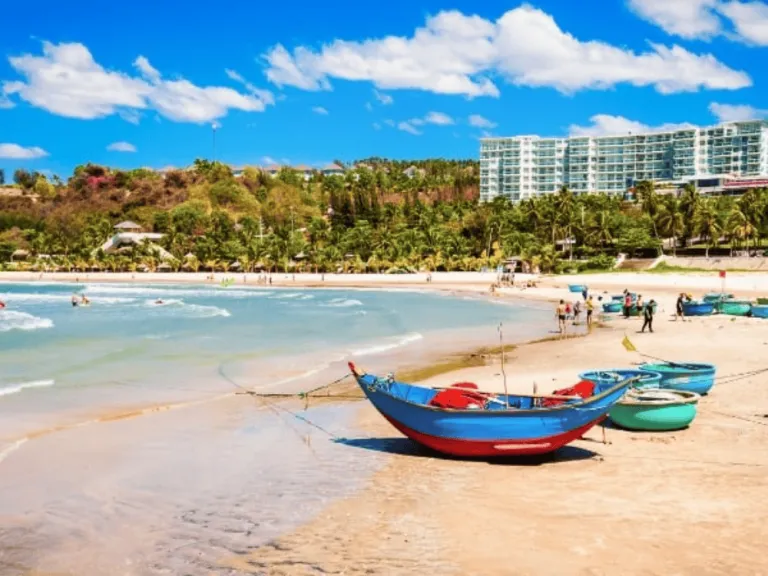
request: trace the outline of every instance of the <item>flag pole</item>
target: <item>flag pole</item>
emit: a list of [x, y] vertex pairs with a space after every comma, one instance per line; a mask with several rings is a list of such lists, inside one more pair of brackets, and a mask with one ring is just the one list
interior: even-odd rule
[[509, 408], [509, 398], [507, 388], [507, 382], [505, 368], [505, 351], [503, 339], [503, 324], [499, 323], [498, 329], [501, 352], [501, 370], [503, 377], [503, 382], [505, 397], [505, 405], [508, 410]]

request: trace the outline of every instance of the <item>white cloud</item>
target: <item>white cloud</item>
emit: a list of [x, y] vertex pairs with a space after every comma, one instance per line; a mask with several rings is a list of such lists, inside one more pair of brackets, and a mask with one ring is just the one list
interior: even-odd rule
[[390, 105], [394, 103], [393, 97], [387, 94], [377, 91], [379, 90], [373, 90], [374, 95], [379, 102], [384, 105]]
[[507, 12], [494, 22], [477, 16], [468, 16], [456, 11], [444, 11], [428, 18], [424, 27], [416, 29], [411, 37], [392, 36], [361, 41], [335, 40], [317, 50], [301, 46], [290, 52], [278, 44], [266, 55], [268, 79], [278, 85], [288, 85], [307, 90], [330, 90], [330, 78], [354, 81], [371, 81], [379, 89], [418, 89], [436, 93], [469, 96], [498, 96], [500, 92], [488, 76], [502, 76], [512, 84], [536, 87], [548, 86], [566, 93], [584, 89], [605, 89], [624, 83], [640, 86], [652, 86], [662, 93], [693, 91], [700, 89], [736, 89], [751, 85], [751, 80], [747, 73], [731, 69], [709, 54], [697, 55], [679, 46], [650, 45], [650, 49], [640, 53], [599, 41], [582, 41], [561, 30], [550, 15], [529, 5], [525, 4]]
[[[752, 44], [763, 46], [768, 46], [768, 4], [762, 1], [718, 0], [627, 0], [629, 7], [642, 18], [660, 27], [667, 33], [689, 39], [708, 39], [721, 35]], [[726, 25], [730, 25], [733, 30], [728, 29]]]
[[496, 128], [497, 124], [487, 119], [482, 116], [477, 114], [474, 114], [469, 116], [468, 120], [470, 125], [474, 127], [483, 128]]
[[135, 146], [127, 142], [120, 141], [118, 142], [114, 142], [107, 147], [107, 151], [124, 152], [130, 153], [138, 151]]
[[668, 33], [690, 39], [695, 38], [709, 38], [719, 34], [721, 27], [721, 22], [714, 9], [720, 0], [628, 0], [629, 7], [640, 17], [658, 26]]
[[688, 123], [668, 123], [653, 127], [637, 121], [630, 120], [624, 117], [604, 114], [597, 114], [590, 118], [591, 125], [586, 126], [570, 125], [569, 130], [570, 136], [594, 136], [635, 134], [643, 132], [668, 131], [695, 127]]
[[454, 120], [449, 116], [443, 113], [439, 112], [430, 112], [425, 116], [424, 120], [426, 123], [444, 126], [454, 124]]
[[365, 106], [366, 110], [371, 111], [373, 111], [373, 104], [372, 106], [371, 102], [366, 102]]
[[375, 130], [379, 130], [381, 129], [381, 125], [378, 123], [373, 123], [373, 125], [372, 125]]
[[269, 156], [263, 156], [261, 160], [264, 165], [275, 165], [279, 163], [273, 158]]
[[397, 128], [402, 131], [404, 131], [413, 135], [421, 135], [422, 133], [413, 125], [412, 121], [404, 121], [397, 124]]
[[709, 105], [709, 110], [717, 119], [719, 123], [730, 122], [736, 122], [760, 119], [768, 117], [768, 110], [762, 109], [758, 109], [749, 105], [737, 105], [723, 104], [714, 102]]
[[393, 127], [395, 126], [395, 122], [393, 120], [389, 119], [385, 119], [384, 122], [384, 124], [389, 125], [387, 126]]
[[327, 115], [329, 114], [328, 110], [322, 107], [318, 106], [312, 108], [312, 111], [320, 115]]
[[85, 119], [100, 118], [118, 113], [130, 121], [138, 121], [138, 111], [152, 109], [169, 119], [181, 122], [205, 123], [224, 116], [231, 109], [253, 112], [262, 111], [275, 101], [267, 91], [245, 94], [226, 87], [199, 87], [184, 79], [164, 80], [160, 72], [154, 68], [146, 57], [140, 55], [134, 62], [134, 67], [140, 72], [139, 76], [106, 69], [96, 62], [87, 47], [78, 43], [55, 44], [44, 41], [42, 56], [28, 54], [9, 58], [10, 65], [25, 79], [3, 82], [3, 94], [14, 95], [35, 106], [61, 116]]
[[15, 105], [8, 97], [1, 93], [0, 94], [0, 109], [9, 109], [14, 107]]
[[768, 46], [768, 5], [761, 1], [746, 2], [732, 1], [720, 5], [719, 10], [724, 16], [730, 19], [735, 31], [739, 38], [746, 42], [761, 46]]
[[23, 147], [17, 144], [9, 143], [0, 143], [0, 158], [9, 159], [19, 159], [21, 160], [36, 159], [48, 156], [47, 152], [41, 148], [37, 147]]

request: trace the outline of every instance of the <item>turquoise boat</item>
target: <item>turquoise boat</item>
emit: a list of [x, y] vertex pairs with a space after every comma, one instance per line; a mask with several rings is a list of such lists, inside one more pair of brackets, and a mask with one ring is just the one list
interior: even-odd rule
[[586, 285], [570, 284], [569, 283], [568, 288], [571, 293], [576, 293], [580, 294], [589, 289]]
[[751, 312], [752, 317], [757, 318], [764, 318], [762, 319], [768, 318], [768, 305], [752, 305]]
[[749, 301], [726, 300], [722, 300], [716, 303], [716, 310], [721, 314], [736, 316], [746, 316], [750, 313], [752, 305]]
[[734, 294], [718, 293], [706, 293], [703, 299], [704, 302], [717, 302], [721, 300], [725, 300], [734, 298]]
[[603, 311], [606, 313], [617, 313], [621, 312], [623, 308], [623, 304], [620, 302], [610, 302], [602, 304]]
[[660, 388], [686, 391], [704, 395], [708, 393], [714, 385], [716, 369], [715, 365], [703, 363], [657, 363], [653, 364], [644, 364], [640, 366], [641, 370], [657, 373], [661, 375]]
[[622, 428], [637, 431], [668, 431], [681, 430], [687, 428], [695, 418], [700, 395], [693, 392], [674, 390], [643, 389], [631, 391], [609, 410], [609, 416], [613, 423]]
[[658, 388], [661, 380], [661, 374], [653, 372], [648, 370], [620, 368], [618, 369], [594, 370], [579, 374], [580, 379], [594, 383], [596, 387], [596, 393], [606, 390], [620, 382], [630, 378], [637, 378], [632, 387], [643, 389], [648, 388]]
[[716, 304], [715, 302], [701, 302], [692, 300], [683, 302], [683, 309], [685, 316], [709, 316], [714, 312]]
[[611, 300], [612, 302], [616, 302], [623, 303], [624, 299], [624, 296], [620, 294], [621, 295], [613, 295], [611, 296]]

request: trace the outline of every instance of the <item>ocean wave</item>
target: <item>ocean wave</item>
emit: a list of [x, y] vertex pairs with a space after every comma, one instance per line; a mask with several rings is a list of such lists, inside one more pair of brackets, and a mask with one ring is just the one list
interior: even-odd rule
[[5, 309], [0, 311], [0, 332], [7, 332], [13, 330], [20, 330], [29, 331], [50, 328], [54, 326], [53, 320], [46, 318], [42, 318], [23, 312]]
[[346, 307], [361, 306], [364, 304], [361, 301], [353, 299], [339, 298], [334, 298], [321, 306], [327, 307], [342, 308]]
[[17, 450], [25, 443], [29, 440], [25, 437], [18, 440], [12, 443], [0, 450], [0, 462], [4, 461], [8, 456]]
[[54, 380], [39, 380], [41, 381], [36, 381], [6, 385], [0, 385], [0, 397], [3, 396], [14, 394], [21, 392], [25, 389], [45, 387], [49, 387], [54, 385]]
[[219, 317], [229, 317], [232, 315], [228, 310], [214, 306], [199, 305], [193, 304], [186, 304], [184, 309], [191, 311], [194, 315], [194, 317], [202, 318]]
[[261, 297], [267, 295], [267, 292], [243, 287], [235, 287], [231, 286], [226, 289], [222, 289], [216, 286], [208, 288], [190, 288], [143, 286], [133, 286], [88, 284], [83, 291], [90, 295], [95, 294], [128, 295], [152, 297], [152, 296], [163, 297], [175, 296], [180, 297], [238, 298]]
[[226, 309], [211, 305], [189, 304], [180, 299], [171, 299], [163, 300], [161, 305], [154, 300], [149, 299], [144, 302], [144, 306], [146, 306], [161, 310], [168, 310], [179, 313], [186, 317], [204, 318], [217, 317], [230, 317], [231, 313]]
[[362, 356], [378, 354], [398, 348], [423, 339], [423, 335], [419, 333], [409, 333], [399, 338], [395, 341], [377, 345], [352, 351], [352, 356]]
[[286, 299], [302, 299], [303, 294], [299, 293], [278, 293], [270, 296], [269, 295], [269, 299], [279, 299], [277, 300]]
[[[24, 293], [1, 293], [0, 300], [7, 304], [16, 302], [33, 303], [46, 303], [71, 302], [72, 294], [46, 294]], [[93, 303], [108, 304], [130, 303], [136, 300], [133, 298], [99, 296], [101, 297], [91, 297], [90, 299]]]

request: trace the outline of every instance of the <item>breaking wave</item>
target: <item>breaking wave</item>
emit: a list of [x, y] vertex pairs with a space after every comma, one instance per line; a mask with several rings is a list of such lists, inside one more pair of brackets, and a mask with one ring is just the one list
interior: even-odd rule
[[25, 389], [45, 387], [49, 387], [54, 385], [54, 380], [39, 380], [41, 381], [36, 381], [14, 384], [4, 385], [0, 385], [0, 397], [21, 392]]
[[423, 335], [419, 333], [411, 333], [403, 336], [394, 341], [376, 345], [352, 351], [352, 356], [363, 356], [377, 354], [385, 352], [408, 345], [409, 344], [423, 339]]
[[54, 326], [53, 320], [46, 318], [42, 318], [23, 312], [5, 309], [7, 310], [0, 310], [0, 332], [7, 332], [13, 330], [19, 330], [28, 331], [50, 328]]
[[360, 300], [341, 298], [337, 298], [331, 300], [321, 306], [339, 308], [358, 306], [362, 306], [363, 304]]

